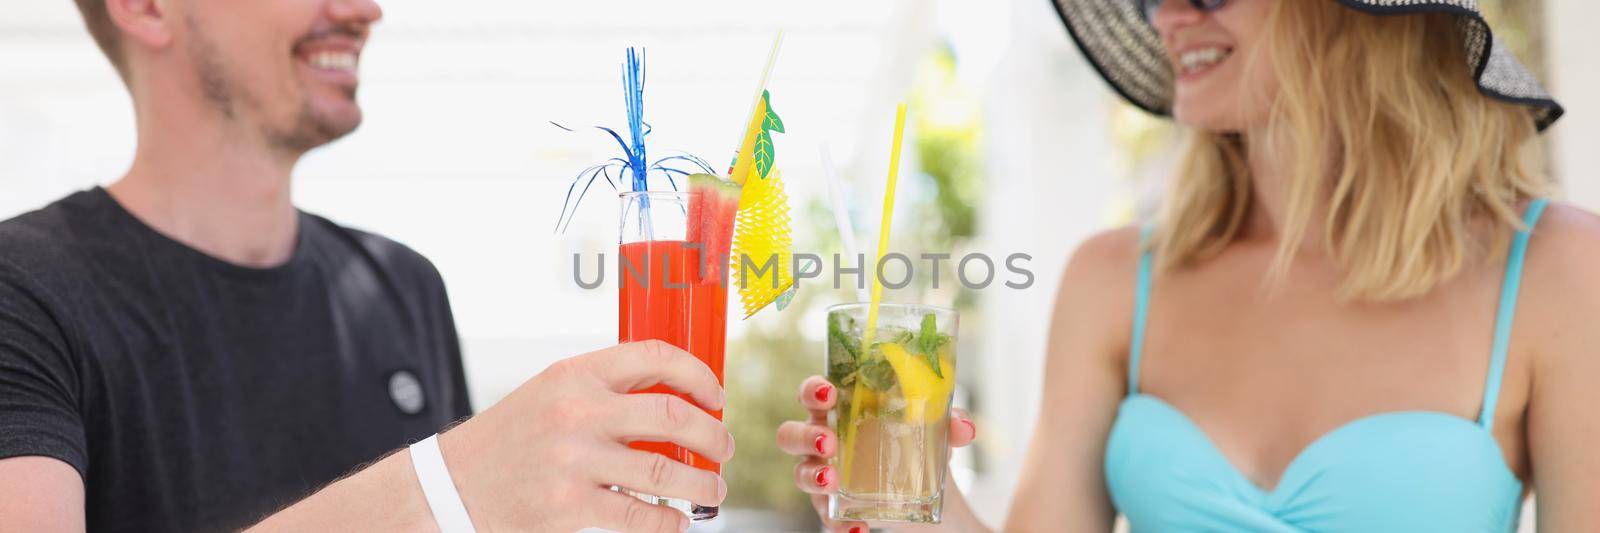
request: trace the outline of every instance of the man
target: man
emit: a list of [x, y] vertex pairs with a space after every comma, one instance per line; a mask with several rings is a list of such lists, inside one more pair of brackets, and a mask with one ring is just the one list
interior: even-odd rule
[[[382, 12], [372, 0], [76, 0], [89, 29], [129, 89], [135, 109], [139, 147], [128, 173], [109, 187], [84, 191], [0, 224], [0, 531], [176, 531], [245, 529], [315, 531], [432, 529], [436, 524], [408, 451], [384, 454], [429, 436], [470, 413], [454, 326], [441, 279], [427, 259], [392, 241], [295, 210], [291, 202], [291, 171], [302, 154], [353, 131], [362, 118], [355, 97], [361, 48]], [[615, 347], [565, 360], [529, 381], [493, 407], [438, 437], [448, 475], [476, 528], [570, 531], [589, 525], [629, 531], [681, 531], [689, 524], [682, 514], [607, 490], [614, 485], [715, 506], [727, 492], [721, 477], [625, 447], [630, 440], [674, 441], [719, 461], [732, 456], [732, 439], [720, 422], [676, 396], [625, 394], [653, 384], [669, 384], [706, 408], [721, 408], [722, 392], [710, 370], [687, 354], [660, 342]]]

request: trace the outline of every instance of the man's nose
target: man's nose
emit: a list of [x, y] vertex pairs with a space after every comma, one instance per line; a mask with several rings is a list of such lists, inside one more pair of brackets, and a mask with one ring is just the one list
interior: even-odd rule
[[382, 9], [375, 0], [331, 0], [329, 7], [329, 14], [332, 19], [338, 22], [348, 24], [370, 25], [379, 21], [383, 17]]

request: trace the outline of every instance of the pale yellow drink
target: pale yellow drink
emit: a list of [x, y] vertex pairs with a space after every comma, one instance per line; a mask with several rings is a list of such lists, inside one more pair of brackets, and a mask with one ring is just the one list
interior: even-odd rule
[[867, 305], [849, 304], [829, 308], [828, 377], [841, 396], [830, 416], [830, 425], [839, 435], [840, 447], [832, 462], [840, 476], [840, 490], [830, 497], [829, 514], [834, 519], [939, 523], [948, 458], [949, 407], [956, 379], [955, 347], [958, 315], [954, 310], [929, 306], [890, 304], [880, 305], [877, 330], [870, 337], [871, 346], [864, 346]]

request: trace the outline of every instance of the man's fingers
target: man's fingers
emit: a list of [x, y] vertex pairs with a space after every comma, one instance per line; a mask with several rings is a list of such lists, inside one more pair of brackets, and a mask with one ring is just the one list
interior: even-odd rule
[[962, 409], [952, 409], [949, 433], [949, 445], [954, 448], [968, 446], [976, 437], [976, 427], [969, 413]]
[[644, 441], [674, 443], [719, 463], [731, 460], [734, 450], [733, 438], [723, 424], [701, 409], [676, 396], [668, 394], [629, 394], [616, 397], [608, 411], [608, 420], [599, 422], [607, 435], [623, 442]]
[[838, 471], [829, 465], [824, 460], [812, 458], [800, 463], [795, 467], [795, 478], [797, 486], [803, 491], [810, 494], [826, 494], [836, 491], [840, 481]]
[[826, 420], [827, 411], [832, 408], [838, 399], [838, 390], [826, 379], [821, 376], [812, 376], [801, 383], [799, 398], [801, 405], [811, 413], [813, 420]]
[[681, 533], [687, 530], [690, 525], [690, 519], [684, 513], [668, 507], [648, 503], [628, 495], [596, 487], [593, 511], [594, 516], [589, 519], [590, 525], [609, 530], [632, 533], [638, 532], [651, 533]]
[[823, 425], [809, 424], [797, 421], [789, 421], [782, 424], [777, 432], [777, 440], [780, 450], [790, 455], [805, 457], [814, 457], [827, 458], [832, 457], [837, 450], [838, 444], [837, 438], [829, 428]]
[[585, 359], [594, 374], [615, 392], [632, 392], [656, 385], [665, 385], [689, 396], [699, 405], [709, 410], [721, 410], [725, 403], [722, 385], [706, 364], [680, 348], [659, 340], [649, 340], [618, 345], [585, 355]]
[[703, 506], [719, 506], [726, 496], [727, 490], [725, 482], [720, 475], [684, 464], [662, 455], [654, 453], [629, 449], [618, 452], [611, 452], [595, 458], [597, 480], [600, 485], [613, 485], [656, 496], [687, 500]]

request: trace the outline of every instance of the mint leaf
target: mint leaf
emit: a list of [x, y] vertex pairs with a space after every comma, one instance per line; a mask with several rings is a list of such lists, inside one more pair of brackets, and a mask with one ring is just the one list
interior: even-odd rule
[[931, 313], [923, 317], [920, 334], [917, 339], [917, 351], [926, 360], [933, 371], [940, 379], [944, 378], [938, 354], [938, 350], [943, 343], [948, 341], [948, 337], [938, 334], [936, 326], [936, 315]]
[[869, 359], [858, 366], [858, 374], [862, 383], [874, 391], [881, 392], [891, 389], [896, 383], [894, 371], [891, 364], [886, 360], [880, 357]]
[[851, 333], [854, 329], [854, 320], [846, 314], [833, 315], [833, 319], [829, 321], [828, 332], [830, 342], [835, 343], [848, 355], [853, 364], [860, 359], [860, 340]]

